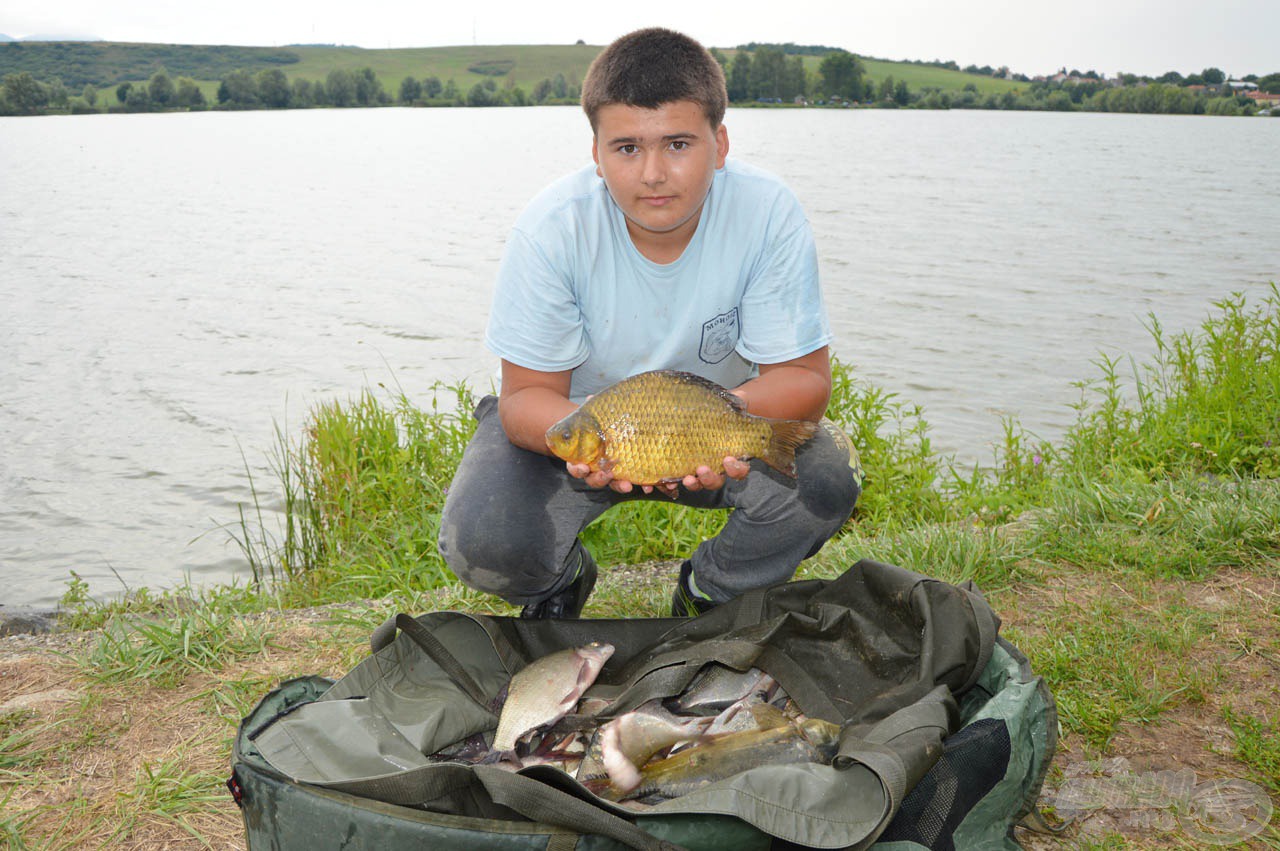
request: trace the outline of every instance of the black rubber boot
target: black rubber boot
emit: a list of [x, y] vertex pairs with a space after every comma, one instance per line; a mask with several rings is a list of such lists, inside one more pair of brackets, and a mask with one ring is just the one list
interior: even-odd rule
[[672, 617], [695, 617], [711, 610], [716, 604], [707, 598], [695, 595], [690, 586], [692, 571], [691, 561], [687, 560], [681, 565], [679, 577], [672, 599]]
[[581, 552], [577, 577], [565, 588], [547, 599], [525, 606], [521, 612], [521, 617], [532, 619], [561, 618], [578, 618], [595, 585], [597, 577], [597, 566], [584, 548]]

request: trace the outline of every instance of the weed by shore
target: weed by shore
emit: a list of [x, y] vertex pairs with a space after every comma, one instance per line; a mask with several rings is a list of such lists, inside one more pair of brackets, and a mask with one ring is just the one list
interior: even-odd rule
[[[1157, 354], [1149, 365], [1100, 360], [1098, 378], [1081, 383], [1076, 424], [1053, 445], [1006, 421], [991, 468], [964, 471], [932, 452], [923, 410], [856, 379], [854, 367], [839, 363], [830, 413], [860, 448], [868, 482], [858, 512], [843, 533], [801, 568], [801, 577], [833, 577], [861, 557], [892, 562], [951, 581], [974, 579], [1004, 620], [1003, 633], [1028, 655], [1058, 701], [1063, 736], [1049, 786], [1121, 757], [1134, 770], [1192, 769], [1201, 780], [1238, 776], [1280, 796], [1280, 714], [1274, 706], [1280, 663], [1280, 293], [1274, 286], [1258, 306], [1237, 295], [1218, 303], [1200, 328], [1170, 337], [1151, 319]], [[514, 607], [456, 584], [434, 550], [440, 505], [472, 428], [470, 388], [440, 387], [429, 409], [373, 393], [318, 408], [300, 437], [280, 433], [274, 463], [285, 506], [278, 524], [258, 506], [247, 506], [234, 531], [256, 575], [250, 586], [151, 593], [96, 604], [70, 589], [68, 623], [88, 631], [54, 655], [0, 642], [0, 836], [13, 848], [239, 846], [239, 816], [220, 788], [235, 722], [280, 679], [311, 672], [339, 676], [363, 656], [366, 634], [390, 613], [447, 608], [514, 614]], [[587, 531], [587, 541], [605, 569], [585, 616], [652, 616], [664, 613], [676, 561], [719, 527], [720, 515], [656, 503], [634, 503], [608, 513]], [[1195, 846], [1190, 839], [1157, 822], [1140, 827], [1114, 820], [1077, 825], [1063, 841], [1026, 837], [1031, 847], [1155, 848]], [[1280, 847], [1275, 823], [1248, 847]]]

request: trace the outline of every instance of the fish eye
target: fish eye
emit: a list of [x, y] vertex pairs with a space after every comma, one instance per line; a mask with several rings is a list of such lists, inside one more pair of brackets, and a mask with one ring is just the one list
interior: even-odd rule
[[560, 434], [561, 438], [566, 441], [571, 440], [573, 433], [571, 429], [565, 428]]

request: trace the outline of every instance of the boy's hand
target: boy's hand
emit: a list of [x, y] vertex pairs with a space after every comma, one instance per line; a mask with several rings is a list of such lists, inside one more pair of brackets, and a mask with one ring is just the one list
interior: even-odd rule
[[715, 473], [708, 467], [704, 465], [697, 468], [695, 475], [686, 476], [681, 482], [688, 491], [697, 491], [705, 489], [717, 489], [724, 486], [726, 478], [740, 480], [744, 478], [750, 470], [749, 463], [731, 456], [726, 456], [723, 460], [724, 474]]
[[[613, 477], [610, 472], [598, 470], [593, 472], [588, 465], [566, 462], [566, 470], [572, 477], [584, 480], [587, 485], [594, 488], [600, 488], [613, 483]], [[618, 492], [630, 492], [630, 482], [616, 482], [613, 489], [618, 490], [618, 485], [627, 484], [627, 489]]]
[[[652, 485], [639, 486], [646, 495], [656, 490], [674, 499], [681, 484], [689, 491], [696, 491], [723, 487], [726, 477], [741, 481], [751, 469], [749, 463], [728, 455], [724, 460], [724, 474], [713, 472], [707, 465], [699, 466], [693, 475], [686, 476], [681, 482], [665, 482]], [[598, 488], [607, 486], [619, 493], [631, 493], [636, 486], [630, 481], [615, 479], [611, 473], [606, 471], [592, 471], [588, 465], [566, 462], [566, 470], [573, 477], [584, 480], [588, 486]]]
[[[573, 477], [584, 480], [587, 485], [594, 488], [609, 487], [616, 492], [625, 494], [631, 492], [636, 486], [630, 481], [615, 479], [610, 472], [598, 470], [593, 472], [588, 465], [566, 462], [567, 472]], [[674, 495], [675, 484], [671, 484], [669, 489], [664, 483], [657, 485], [646, 485], [640, 486], [645, 494], [652, 493], [656, 489], [669, 495]]]

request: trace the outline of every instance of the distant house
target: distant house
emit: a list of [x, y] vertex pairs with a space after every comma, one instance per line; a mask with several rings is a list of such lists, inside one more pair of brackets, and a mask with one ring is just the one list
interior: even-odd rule
[[1256, 83], [1252, 82], [1236, 80], [1228, 80], [1225, 85], [1236, 91], [1247, 92], [1258, 88]]
[[1200, 94], [1219, 95], [1224, 93], [1225, 84], [1195, 84], [1185, 86], [1186, 90], [1195, 94]]
[[[1106, 78], [1096, 78], [1088, 76], [1069, 74], [1065, 72], [1060, 72], [1047, 78], [1048, 82], [1063, 84], [1070, 84], [1075, 85], [1099, 82], [1104, 82]], [[1042, 77], [1036, 77], [1037, 81], [1047, 79]]]
[[1248, 97], [1256, 101], [1259, 105], [1274, 106], [1280, 105], [1280, 94], [1269, 93], [1257, 91], [1250, 91], [1243, 93]]

